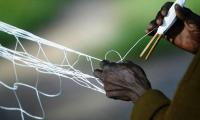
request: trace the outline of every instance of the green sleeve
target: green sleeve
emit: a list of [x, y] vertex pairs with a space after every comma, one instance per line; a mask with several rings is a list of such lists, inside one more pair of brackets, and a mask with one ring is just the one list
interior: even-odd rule
[[165, 111], [169, 105], [170, 104], [170, 100], [163, 94], [160, 91], [156, 90], [149, 90], [142, 96], [139, 99], [135, 104], [132, 114], [131, 119], [134, 120], [150, 120], [155, 117], [155, 118], [159, 118], [162, 117]]
[[134, 107], [132, 114], [132, 120], [200, 120], [200, 68], [200, 49], [186, 73], [183, 79], [180, 83], [178, 87], [175, 95], [171, 102], [160, 92], [156, 90], [151, 90], [147, 91], [144, 95], [139, 98]]
[[200, 120], [200, 49], [199, 51], [193, 60], [193, 61], [185, 75], [183, 79], [179, 85], [177, 89], [176, 93], [165, 115], [165, 120]]

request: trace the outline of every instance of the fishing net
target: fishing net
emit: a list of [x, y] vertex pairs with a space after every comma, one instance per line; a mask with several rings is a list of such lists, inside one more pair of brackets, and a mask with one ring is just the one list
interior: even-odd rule
[[[62, 91], [62, 80], [68, 80], [72, 81], [78, 85], [101, 93], [106, 94], [103, 88], [103, 84], [96, 78], [92, 75], [94, 68], [94, 63], [100, 63], [101, 59], [79, 52], [56, 43], [47, 40], [39, 37], [31, 33], [0, 21], [0, 30], [16, 39], [12, 42], [15, 42], [14, 46], [10, 47], [6, 47], [0, 44], [0, 62], [5, 61], [9, 63], [11, 68], [10, 67], [10, 72], [7, 73], [1, 68], [3, 74], [0, 78], [0, 86], [5, 88], [14, 94], [15, 100], [17, 103], [17, 107], [11, 107], [4, 105], [0, 104], [0, 108], [5, 110], [16, 111], [20, 111], [22, 120], [24, 120], [24, 115], [28, 116], [35, 119], [45, 119], [45, 114], [41, 100], [41, 96], [51, 97], [55, 97], [60, 95]], [[22, 87], [32, 90], [35, 94], [36, 99], [39, 105], [41, 113], [40, 115], [36, 115], [25, 110], [19, 97], [19, 93], [18, 90]], [[42, 83], [43, 79], [40, 75], [47, 76], [51, 76], [57, 83], [58, 90], [53, 93], [49, 93], [48, 90], [44, 90], [40, 88], [40, 83]], [[26, 71], [30, 70], [30, 69], [36, 73], [35, 76], [36, 76], [32, 83], [27, 83], [26, 80], [21, 80], [19, 73], [19, 69], [24, 69], [23, 75], [26, 75]], [[146, 34], [133, 45], [123, 57], [117, 52], [112, 50], [106, 53], [105, 58], [106, 60], [107, 55], [113, 52], [117, 53], [120, 58], [119, 61], [123, 61], [128, 54], [144, 37], [149, 34]], [[13, 77], [6, 81], [4, 78], [5, 75], [11, 76], [11, 70], [13, 74]], [[45, 84], [48, 85], [48, 82]]]

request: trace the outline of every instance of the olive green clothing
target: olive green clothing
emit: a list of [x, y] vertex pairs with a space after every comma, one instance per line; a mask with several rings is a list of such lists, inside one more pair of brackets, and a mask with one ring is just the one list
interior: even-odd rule
[[171, 102], [164, 94], [157, 90], [151, 90], [147, 91], [144, 95], [140, 97], [138, 101], [136, 102], [132, 113], [131, 120], [200, 120], [200, 50], [199, 50], [183, 79], [180, 83], [174, 97]]

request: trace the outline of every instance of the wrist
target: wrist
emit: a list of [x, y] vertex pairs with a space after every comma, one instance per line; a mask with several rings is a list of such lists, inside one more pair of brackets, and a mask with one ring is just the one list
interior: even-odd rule
[[141, 92], [141, 89], [139, 93], [137, 90], [137, 93], [133, 91], [134, 92], [130, 92], [129, 97], [134, 104], [141, 96], [142, 96], [147, 92], [153, 89], [150, 88], [148, 89], [143, 89]]

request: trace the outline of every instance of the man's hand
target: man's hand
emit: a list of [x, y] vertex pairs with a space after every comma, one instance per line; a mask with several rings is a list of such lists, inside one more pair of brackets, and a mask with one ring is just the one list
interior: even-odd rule
[[115, 99], [118, 99], [126, 101], [131, 101], [136, 102], [138, 98], [142, 95], [149, 89], [151, 89], [151, 86], [149, 81], [148, 81], [146, 76], [142, 68], [135, 64], [130, 61], [125, 62], [121, 63], [116, 63], [103, 60], [100, 64], [101, 69], [96, 69], [93, 74], [103, 82], [107, 97]]
[[[176, 14], [178, 19], [177, 20], [173, 26], [169, 29], [165, 35], [165, 38], [169, 40], [178, 47], [179, 47], [185, 50], [193, 53], [197, 53], [200, 46], [200, 16], [194, 13], [190, 10], [186, 8], [183, 8], [178, 5], [176, 5], [175, 8]], [[167, 2], [161, 9], [158, 13], [156, 18], [154, 19], [156, 20], [151, 21], [146, 31], [147, 32], [149, 32], [163, 24], [163, 20], [165, 16], [167, 16], [169, 10], [173, 3], [171, 2]], [[156, 33], [154, 31], [154, 33], [152, 35]]]

